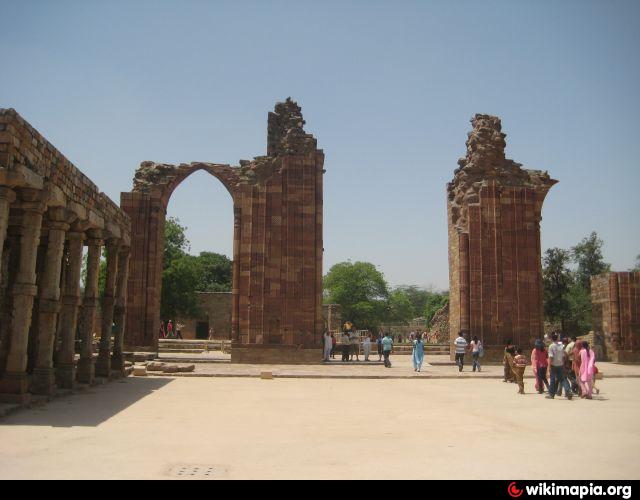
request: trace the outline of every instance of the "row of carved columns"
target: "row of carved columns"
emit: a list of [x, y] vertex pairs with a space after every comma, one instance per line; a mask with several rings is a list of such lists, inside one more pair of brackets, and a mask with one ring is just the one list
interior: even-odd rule
[[[0, 333], [0, 400], [27, 402], [31, 394], [52, 395], [57, 388], [72, 389], [75, 383], [92, 384], [96, 376], [110, 377], [124, 372], [123, 343], [129, 249], [122, 242], [66, 208], [52, 205], [45, 189], [12, 189], [0, 186], [0, 267], [2, 290]], [[94, 356], [93, 334], [97, 311], [100, 306], [103, 315], [102, 334], [97, 362]], [[107, 257], [106, 287], [101, 305], [98, 288], [101, 254], [105, 244]], [[81, 286], [84, 246], [88, 248], [84, 293]], [[80, 358], [76, 365], [76, 340], [79, 340]]]

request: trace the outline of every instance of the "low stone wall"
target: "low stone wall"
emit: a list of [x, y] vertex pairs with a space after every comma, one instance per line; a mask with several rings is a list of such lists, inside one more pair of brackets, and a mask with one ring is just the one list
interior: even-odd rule
[[266, 346], [260, 345], [245, 345], [237, 344], [232, 346], [231, 353], [231, 362], [239, 364], [318, 364], [322, 359], [323, 354], [322, 349], [303, 349], [296, 346], [276, 345], [270, 345]]

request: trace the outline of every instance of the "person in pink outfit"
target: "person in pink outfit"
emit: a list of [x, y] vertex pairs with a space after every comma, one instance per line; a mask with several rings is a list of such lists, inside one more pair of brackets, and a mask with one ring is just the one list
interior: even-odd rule
[[582, 344], [582, 348], [580, 352], [581, 363], [580, 364], [580, 382], [582, 390], [582, 397], [588, 399], [592, 399], [592, 395], [594, 383], [595, 371], [595, 352], [589, 348], [588, 342], [584, 341]]
[[535, 347], [532, 351], [531, 360], [532, 369], [535, 377], [535, 388], [538, 392], [540, 394], [549, 389], [549, 385], [547, 377], [548, 365], [548, 354], [546, 349], [542, 340], [538, 339], [535, 343]]

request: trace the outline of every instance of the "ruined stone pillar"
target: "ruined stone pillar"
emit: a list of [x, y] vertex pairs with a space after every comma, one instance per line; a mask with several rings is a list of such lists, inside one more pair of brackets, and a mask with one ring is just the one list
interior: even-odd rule
[[528, 170], [505, 156], [506, 143], [500, 119], [494, 116], [477, 114], [472, 120], [473, 129], [468, 136], [466, 157], [460, 159], [453, 180], [448, 186], [448, 201], [450, 284], [450, 336], [452, 341], [462, 330], [470, 337], [476, 336], [483, 341], [488, 362], [502, 356], [504, 342], [509, 339], [516, 344], [526, 348], [543, 335], [542, 277], [540, 239], [540, 225], [542, 206], [549, 189], [557, 182], [546, 171]]
[[34, 300], [37, 293], [36, 278], [36, 267], [37, 251], [40, 238], [43, 214], [46, 208], [41, 190], [25, 189], [20, 194], [20, 200], [17, 207], [21, 212], [18, 229], [19, 237], [19, 250], [18, 269], [15, 281], [11, 289], [13, 299], [12, 312], [10, 323], [10, 344], [4, 376], [0, 382], [0, 392], [3, 396], [2, 399], [23, 403], [29, 400], [29, 383], [27, 371], [29, 331], [31, 325]]
[[[464, 233], [459, 235], [459, 250], [460, 268], [459, 272], [460, 314], [460, 331], [468, 335], [470, 330], [470, 307], [469, 284], [470, 280], [469, 257], [469, 235]], [[460, 332], [453, 332], [456, 335]]]
[[83, 232], [74, 231], [67, 233], [67, 249], [65, 267], [64, 287], [62, 301], [62, 309], [58, 324], [58, 337], [60, 341], [60, 349], [57, 356], [56, 377], [58, 387], [68, 389], [73, 388], [75, 380], [75, 342], [77, 330], [78, 314], [80, 303], [80, 285], [84, 240], [85, 236]]
[[232, 277], [232, 309], [231, 332], [231, 336], [232, 342], [239, 342], [239, 302], [240, 292], [239, 288], [240, 272], [240, 258], [241, 236], [241, 212], [238, 207], [234, 207], [234, 230], [233, 253], [233, 260], [232, 264], [233, 268]]
[[14, 192], [10, 189], [0, 185], [0, 264], [2, 261], [4, 244], [7, 234], [10, 206], [14, 202], [16, 197]]
[[99, 292], [98, 287], [100, 260], [103, 242], [98, 232], [93, 232], [87, 241], [88, 250], [87, 265], [87, 273], [83, 303], [83, 311], [81, 335], [81, 345], [80, 360], [78, 365], [77, 378], [78, 382], [84, 384], [93, 384], [95, 377], [95, 362], [93, 358], [93, 339], [94, 327], [99, 298]]
[[96, 366], [96, 375], [102, 377], [109, 377], [111, 372], [111, 338], [113, 326], [116, 285], [116, 281], [118, 276], [119, 250], [120, 241], [116, 239], [112, 239], [107, 242], [107, 266], [104, 296], [102, 302], [102, 329], [99, 352], [99, 355]]
[[33, 372], [32, 385], [32, 392], [36, 394], [49, 395], [55, 393], [55, 372], [53, 364], [54, 346], [58, 316], [61, 307], [60, 300], [60, 289], [62, 262], [64, 250], [66, 233], [69, 229], [64, 209], [50, 209], [48, 220], [48, 241], [43, 269], [39, 285], [38, 330], [37, 351], [36, 364]]
[[114, 319], [115, 325], [113, 354], [111, 364], [112, 369], [120, 374], [124, 374], [125, 365], [123, 353], [124, 345], [124, 337], [126, 321], [127, 288], [128, 280], [130, 252], [129, 248], [120, 248], [118, 256], [118, 272], [115, 296]]

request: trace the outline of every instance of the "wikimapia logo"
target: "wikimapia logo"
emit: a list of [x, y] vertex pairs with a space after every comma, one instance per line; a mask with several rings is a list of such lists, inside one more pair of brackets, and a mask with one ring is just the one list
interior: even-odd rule
[[510, 497], [515, 498], [519, 498], [526, 492], [526, 496], [573, 496], [581, 498], [599, 496], [605, 496], [620, 497], [626, 500], [631, 498], [632, 487], [629, 485], [624, 486], [620, 485], [613, 485], [609, 486], [589, 484], [577, 485], [557, 485], [553, 483], [550, 484], [543, 482], [531, 486], [525, 485], [524, 489], [520, 489], [516, 482], [512, 482], [507, 486], [507, 491]]

